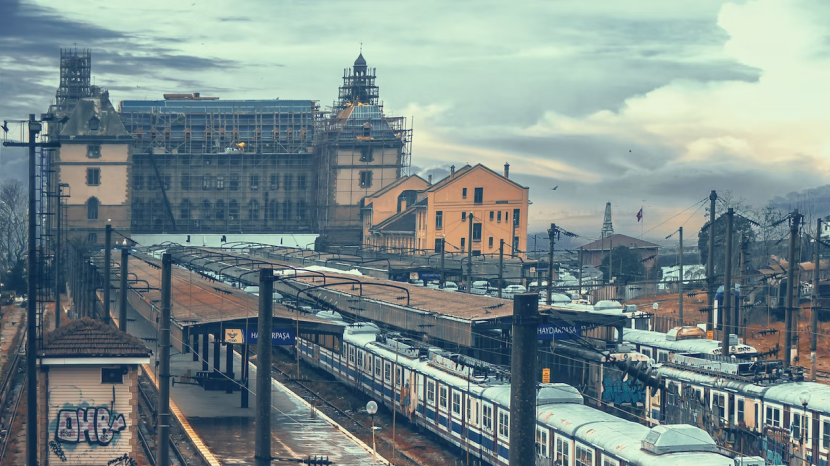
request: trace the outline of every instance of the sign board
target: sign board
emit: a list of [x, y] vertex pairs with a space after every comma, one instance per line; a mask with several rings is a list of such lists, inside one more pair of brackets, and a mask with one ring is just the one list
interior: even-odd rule
[[529, 272], [531, 275], [535, 274], [537, 269], [535, 268], [537, 267], [530, 267]]
[[709, 340], [713, 340], [714, 338], [714, 331], [712, 330], [708, 330], [706, 331], [707, 339]]
[[244, 344], [244, 331], [241, 329], [225, 329], [225, 335], [224, 342], [230, 344]]
[[418, 272], [410, 272], [409, 276], [410, 280], [417, 280], [419, 279], [419, 275]]
[[561, 324], [557, 325], [544, 324], [538, 327], [538, 340], [548, 340], [557, 339], [561, 340], [574, 338], [575, 334], [577, 337], [580, 333], [580, 326], [576, 325]]
[[545, 367], [542, 371], [542, 382], [545, 383], [550, 383], [550, 369]]
[[[295, 341], [295, 334], [294, 329], [272, 329], [272, 346], [290, 345], [294, 345]], [[254, 329], [249, 329], [248, 333], [247, 344], [252, 345], [256, 345], [258, 342], [258, 330]]]
[[440, 280], [440, 275], [439, 273], [429, 272], [420, 272], [419, 276], [421, 280], [427, 281]]

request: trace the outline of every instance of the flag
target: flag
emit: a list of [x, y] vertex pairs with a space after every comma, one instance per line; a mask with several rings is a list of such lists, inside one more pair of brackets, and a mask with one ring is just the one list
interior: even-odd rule
[[643, 209], [641, 208], [637, 214], [636, 216], [639, 223], [642, 220], [643, 216]]

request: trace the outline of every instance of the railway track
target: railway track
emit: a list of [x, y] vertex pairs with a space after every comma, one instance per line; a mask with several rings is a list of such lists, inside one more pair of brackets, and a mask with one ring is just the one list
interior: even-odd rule
[[[27, 373], [18, 370], [21, 359], [21, 353], [25, 347], [27, 334], [25, 325], [21, 325], [21, 336], [17, 348], [9, 352], [14, 355], [7, 372], [0, 387], [0, 409], [2, 409], [2, 416], [0, 416], [0, 436], [2, 436], [2, 445], [0, 445], [0, 465], [4, 463], [4, 459], [7, 451], [8, 445], [12, 436], [10, 432], [16, 420], [20, 404], [27, 380]], [[9, 398], [11, 394], [12, 399]]]

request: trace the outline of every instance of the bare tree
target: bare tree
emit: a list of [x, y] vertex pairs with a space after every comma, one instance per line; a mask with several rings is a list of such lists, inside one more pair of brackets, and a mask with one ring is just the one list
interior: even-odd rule
[[0, 188], [0, 243], [2, 262], [5, 268], [10, 268], [23, 257], [27, 247], [28, 225], [28, 198], [25, 186], [18, 180], [11, 180], [4, 181]]

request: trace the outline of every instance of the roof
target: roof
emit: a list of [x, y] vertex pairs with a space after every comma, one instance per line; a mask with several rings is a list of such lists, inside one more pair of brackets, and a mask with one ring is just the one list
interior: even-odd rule
[[416, 223], [415, 208], [411, 207], [390, 217], [376, 225], [372, 226], [371, 231], [408, 232], [415, 233], [416, 229]]
[[467, 165], [456, 171], [454, 175], [449, 175], [443, 179], [434, 184], [425, 191], [428, 192], [434, 192], [441, 189], [446, 186], [457, 181], [469, 173], [475, 170], [481, 169], [485, 170], [509, 183], [510, 183], [521, 189], [528, 189], [527, 187], [523, 186], [480, 163], [473, 166]]
[[337, 139], [342, 140], [352, 140], [364, 137], [364, 129], [368, 124], [369, 132], [368, 140], [381, 139], [392, 139], [399, 140], [400, 133], [396, 133], [390, 126], [380, 107], [377, 105], [357, 103], [342, 110], [336, 117], [338, 126], [340, 131], [338, 135]]
[[[109, 101], [108, 95], [105, 91], [98, 97], [90, 97], [79, 100], [70, 115], [68, 120], [61, 130], [60, 137], [66, 138], [79, 136], [132, 139], [131, 134], [127, 132], [117, 112]], [[90, 129], [90, 122], [97, 119], [97, 129]]]
[[603, 240], [598, 240], [591, 242], [579, 247], [579, 249], [588, 250], [601, 250], [609, 247], [613, 243], [614, 247], [624, 246], [631, 248], [657, 248], [659, 245], [647, 241], [621, 234], [615, 234], [607, 237]]
[[417, 178], [424, 182], [425, 185], [428, 186], [428, 182], [419, 176], [417, 175], [410, 175], [399, 178], [392, 183], [374, 193], [367, 195], [366, 198], [378, 198], [384, 194], [390, 191], [396, 187], [411, 179]]
[[362, 55], [362, 52], [361, 52], [356, 60], [355, 59], [354, 66], [366, 66], [367, 64], [366, 60], [365, 59]]
[[150, 353], [142, 341], [135, 337], [103, 323], [87, 317], [83, 317], [46, 334], [43, 346], [38, 353], [40, 356], [51, 357], [147, 357]]

